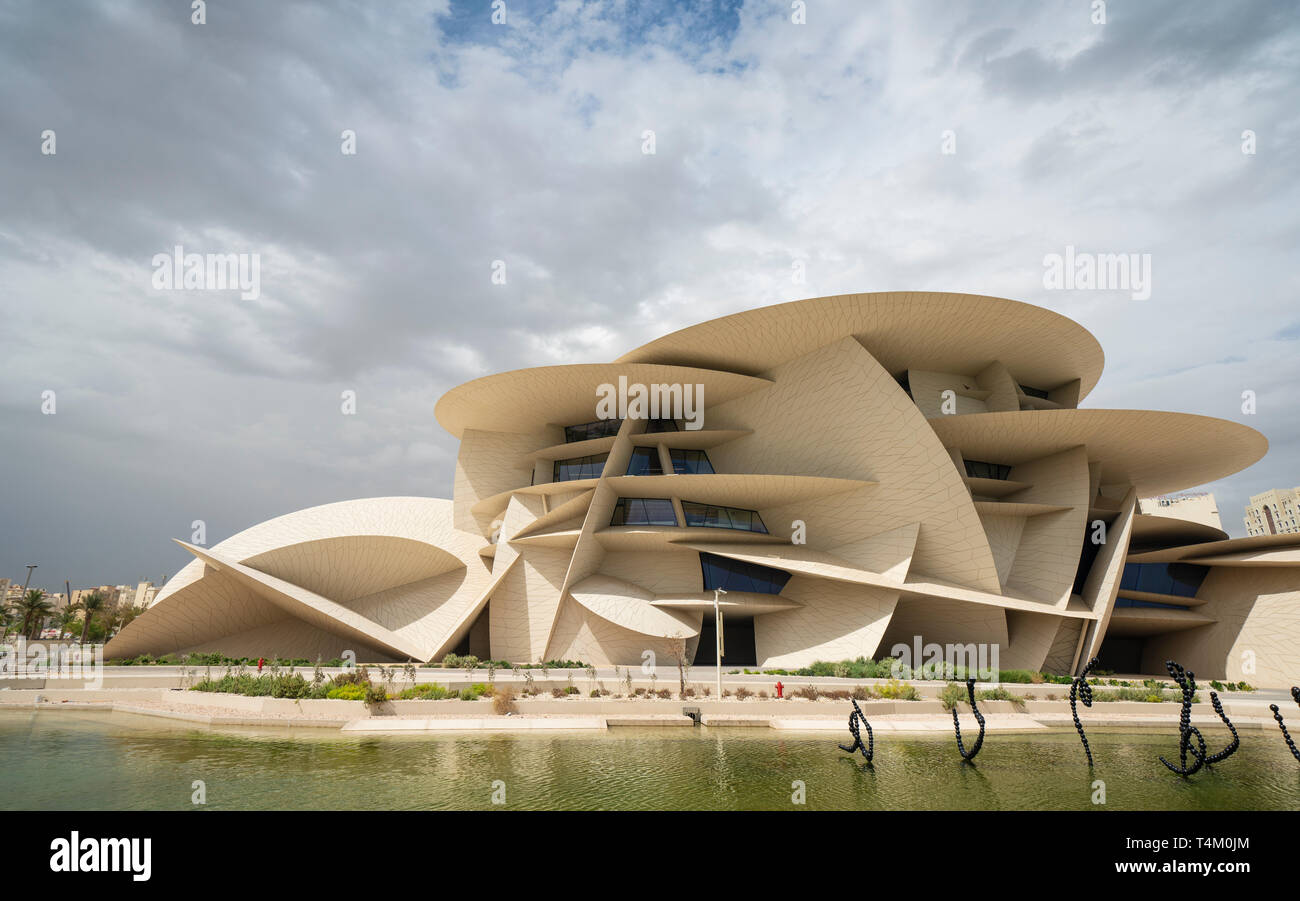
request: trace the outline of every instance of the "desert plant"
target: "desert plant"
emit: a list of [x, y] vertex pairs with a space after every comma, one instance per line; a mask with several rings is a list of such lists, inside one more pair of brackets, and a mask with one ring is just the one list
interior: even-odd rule
[[512, 686], [503, 686], [494, 691], [492, 697], [493, 710], [496, 715], [503, 715], [515, 712], [516, 710], [514, 690]]
[[1002, 700], [1009, 701], [1020, 710], [1024, 707], [1025, 698], [1019, 695], [1014, 694], [1002, 687], [984, 690], [977, 693], [977, 700]]
[[939, 694], [938, 699], [945, 710], [952, 710], [959, 704], [967, 700], [967, 694], [964, 686], [954, 682], [948, 682]]
[[893, 700], [918, 700], [919, 696], [915, 687], [907, 683], [903, 683], [891, 678], [888, 682], [877, 687], [882, 698]]

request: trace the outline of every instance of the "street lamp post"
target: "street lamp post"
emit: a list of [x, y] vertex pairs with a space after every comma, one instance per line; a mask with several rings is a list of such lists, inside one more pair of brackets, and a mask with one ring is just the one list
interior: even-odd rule
[[20, 597], [20, 601], [25, 601], [26, 595], [32, 574], [32, 571], [39, 566], [35, 564], [26, 564], [27, 574], [24, 585], [22, 594]]
[[721, 673], [723, 648], [722, 639], [722, 616], [720, 608], [720, 595], [727, 594], [726, 590], [719, 588], [714, 589], [715, 636], [716, 690], [718, 699], [722, 700]]

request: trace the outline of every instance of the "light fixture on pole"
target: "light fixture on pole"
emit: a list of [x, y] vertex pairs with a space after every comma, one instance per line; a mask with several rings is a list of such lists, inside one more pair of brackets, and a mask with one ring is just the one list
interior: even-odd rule
[[[22, 595], [20, 597], [20, 602], [25, 602], [27, 592], [33, 570], [39, 566], [35, 564], [26, 564], [27, 574], [23, 589]], [[25, 627], [28, 622], [25, 618], [24, 623]]]
[[720, 595], [727, 594], [726, 590], [719, 588], [714, 588], [715, 636], [716, 689], [718, 700], [722, 699], [721, 674], [723, 651], [723, 621], [720, 606]]

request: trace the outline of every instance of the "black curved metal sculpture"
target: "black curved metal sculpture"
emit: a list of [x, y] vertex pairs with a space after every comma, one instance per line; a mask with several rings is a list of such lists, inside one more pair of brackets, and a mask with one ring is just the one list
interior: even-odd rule
[[966, 682], [969, 701], [973, 714], [979, 725], [979, 735], [968, 753], [964, 747], [958, 719], [958, 714], [956, 704], [952, 709], [952, 714], [957, 743], [959, 752], [965, 761], [971, 763], [980, 750], [985, 736], [985, 719], [977, 707], [974, 688], [976, 679], [968, 678]]
[[1098, 658], [1094, 657], [1087, 664], [1078, 676], [1071, 682], [1070, 705], [1074, 724], [1083, 745], [1089, 766], [1093, 766], [1093, 759], [1088, 741], [1077, 712], [1076, 697], [1087, 707], [1091, 708], [1093, 700], [1092, 689], [1087, 680], [1088, 674], [1098, 663]]
[[[1183, 777], [1192, 775], [1204, 765], [1208, 757], [1207, 747], [1201, 732], [1190, 723], [1192, 701], [1195, 691], [1194, 674], [1185, 670], [1182, 666], [1171, 660], [1166, 662], [1166, 667], [1171, 677], [1182, 691], [1183, 698], [1180, 716], [1179, 766], [1174, 766], [1162, 756], [1158, 758], [1169, 770]], [[1188, 767], [1187, 757], [1190, 752], [1194, 760], [1194, 765]], [[1191, 746], [1191, 740], [1194, 736], [1197, 742], [1197, 747]]]
[[1211, 690], [1210, 695], [1211, 703], [1216, 713], [1231, 732], [1232, 736], [1232, 742], [1222, 750], [1208, 757], [1205, 762], [1207, 766], [1220, 762], [1233, 754], [1240, 747], [1240, 740], [1237, 730], [1226, 715], [1224, 711], [1217, 692]]
[[[874, 752], [874, 736], [870, 725], [865, 716], [860, 709], [856, 700], [850, 699], [853, 706], [853, 712], [849, 715], [848, 726], [854, 740], [851, 746], [837, 745], [841, 750], [851, 754], [860, 749], [868, 764], [872, 764]], [[859, 719], [866, 729], [868, 738], [867, 743], [863, 743], [858, 723]]]
[[[1281, 730], [1288, 747], [1295, 758], [1300, 762], [1300, 751], [1288, 731], [1283, 718], [1277, 705], [1271, 703], [1270, 708]], [[1297, 705], [1300, 705], [1300, 687], [1294, 686], [1291, 689], [1291, 694]]]

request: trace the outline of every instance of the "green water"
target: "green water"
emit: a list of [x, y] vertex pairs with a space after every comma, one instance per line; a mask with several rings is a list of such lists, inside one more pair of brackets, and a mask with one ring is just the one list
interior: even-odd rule
[[[1300, 809], [1300, 769], [1276, 730], [1243, 731], [1243, 746], [1232, 758], [1185, 781], [1165, 770], [1156, 755], [1177, 756], [1176, 734], [1089, 732], [1098, 766], [1090, 773], [1074, 731], [1018, 735], [990, 734], [974, 768], [961, 763], [951, 735], [920, 738], [877, 736], [875, 767], [867, 770], [834, 747], [849, 735], [785, 735], [767, 729], [616, 728], [604, 733], [489, 735], [345, 736], [333, 730], [222, 730], [94, 711], [0, 711], [0, 809], [192, 809], [193, 781], [206, 783], [207, 809], [792, 809], [793, 781], [804, 783], [807, 809], [1092, 809], [1093, 779], [1105, 781], [1107, 809]], [[505, 784], [505, 805], [491, 804], [496, 779]], [[1206, 733], [1213, 751], [1227, 742], [1227, 733]]]

